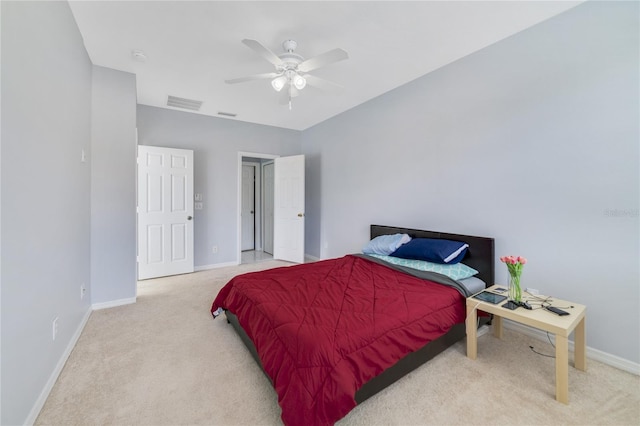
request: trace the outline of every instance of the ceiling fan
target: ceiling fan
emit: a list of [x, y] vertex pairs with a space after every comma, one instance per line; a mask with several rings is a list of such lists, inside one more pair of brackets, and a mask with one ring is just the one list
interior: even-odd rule
[[336, 91], [343, 90], [342, 86], [307, 73], [319, 68], [348, 58], [347, 52], [339, 48], [334, 49], [314, 57], [305, 60], [302, 56], [294, 52], [297, 47], [297, 42], [293, 40], [285, 40], [282, 44], [285, 53], [277, 55], [256, 40], [246, 39], [241, 41], [275, 66], [275, 72], [259, 74], [227, 80], [224, 82], [231, 84], [263, 79], [271, 79], [272, 88], [281, 93], [280, 103], [289, 105], [291, 110], [291, 100], [300, 94], [300, 92], [307, 84], [323, 90]]

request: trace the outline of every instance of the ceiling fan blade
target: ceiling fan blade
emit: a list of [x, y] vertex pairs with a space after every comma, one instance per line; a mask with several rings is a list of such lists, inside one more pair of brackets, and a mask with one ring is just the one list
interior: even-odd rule
[[342, 49], [337, 48], [306, 60], [302, 62], [298, 65], [298, 70], [302, 72], [308, 72], [326, 65], [343, 60], [348, 59], [348, 53]]
[[329, 81], [306, 73], [303, 77], [304, 77], [308, 85], [315, 87], [319, 89], [331, 92], [338, 93], [342, 92], [344, 89], [344, 87], [335, 83]]
[[277, 77], [282, 74], [280, 73], [273, 72], [271, 73], [266, 73], [253, 75], [227, 80], [224, 81], [228, 84], [232, 84], [255, 80], [268, 79]]
[[276, 66], [280, 66], [284, 63], [277, 55], [257, 41], [250, 39], [243, 39], [242, 42], [243, 43], [250, 48], [267, 60]]

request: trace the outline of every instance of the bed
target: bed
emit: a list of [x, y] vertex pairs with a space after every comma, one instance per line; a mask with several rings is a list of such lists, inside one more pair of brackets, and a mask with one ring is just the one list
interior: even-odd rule
[[[339, 258], [245, 274], [235, 277], [220, 290], [212, 305], [211, 312], [215, 317], [222, 311], [274, 386], [282, 412], [282, 421], [288, 425], [319, 425], [334, 424], [354, 407], [428, 361], [465, 336], [465, 299], [471, 292], [460, 281], [428, 272], [417, 272], [367, 255], [355, 254]], [[478, 271], [476, 275], [487, 287], [494, 283], [494, 240], [490, 238], [376, 225], [372, 225], [370, 237], [405, 233], [414, 238], [446, 239], [465, 242], [469, 245], [462, 263]]]

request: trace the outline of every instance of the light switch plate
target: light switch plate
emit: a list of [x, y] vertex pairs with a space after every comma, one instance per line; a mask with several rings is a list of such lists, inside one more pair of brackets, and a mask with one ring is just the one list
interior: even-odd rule
[[195, 201], [203, 201], [202, 193], [195, 193]]

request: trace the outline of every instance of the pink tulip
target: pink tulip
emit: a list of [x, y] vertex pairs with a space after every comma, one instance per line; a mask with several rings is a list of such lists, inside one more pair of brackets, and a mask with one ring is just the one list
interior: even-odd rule
[[502, 262], [509, 265], [514, 265], [518, 264], [523, 265], [527, 263], [527, 259], [521, 256], [515, 256], [509, 255], [511, 256], [503, 256], [499, 258], [501, 262]]

